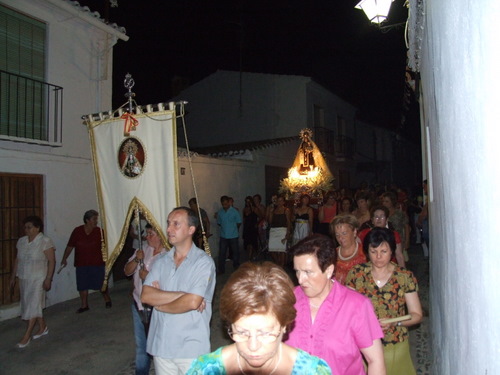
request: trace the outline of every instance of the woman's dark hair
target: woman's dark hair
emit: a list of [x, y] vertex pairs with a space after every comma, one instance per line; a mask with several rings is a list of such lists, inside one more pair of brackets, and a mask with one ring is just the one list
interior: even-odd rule
[[229, 324], [233, 324], [241, 318], [255, 314], [265, 314], [269, 313], [275, 315], [281, 326], [285, 327], [291, 324], [295, 320], [296, 314], [296, 310], [294, 307], [296, 300], [293, 288], [293, 283], [289, 277], [283, 269], [274, 263], [266, 261], [262, 263], [251, 262], [247, 262], [241, 265], [237, 270], [233, 272], [229, 279], [223, 287], [220, 298], [220, 315], [222, 320]]
[[341, 200], [341, 205], [342, 205], [344, 201], [348, 201], [349, 203], [349, 212], [352, 212], [353, 210], [353, 202], [351, 198], [346, 196], [344, 196]]
[[389, 191], [381, 195], [385, 198], [389, 198], [393, 207], [396, 207], [397, 203], [397, 196], [394, 192], [390, 191]]
[[391, 255], [394, 255], [396, 248], [396, 243], [394, 233], [391, 229], [385, 228], [375, 227], [369, 232], [364, 239], [363, 244], [363, 249], [368, 259], [369, 259], [369, 247], [375, 248], [379, 246], [384, 242], [387, 242], [389, 246], [391, 251]]
[[389, 216], [389, 209], [385, 206], [381, 205], [377, 205], [377, 206], [372, 207], [370, 211], [370, 215], [371, 219], [373, 219], [376, 211], [383, 211], [387, 220], [388, 220]]
[[93, 210], [89, 210], [85, 212], [83, 218], [84, 223], [86, 224], [92, 217], [97, 216], [99, 215], [97, 211]]
[[38, 216], [34, 215], [33, 216], [29, 216], [23, 219], [22, 224], [25, 225], [25, 224], [30, 223], [35, 227], [39, 229], [39, 232], [43, 232], [44, 226], [42, 219]]
[[372, 197], [370, 193], [365, 191], [360, 191], [356, 193], [355, 198], [356, 203], [357, 201], [362, 199], [366, 201], [370, 207], [372, 201]]
[[308, 198], [310, 202], [311, 198], [308, 194], [302, 194], [300, 197], [299, 202], [302, 202], [302, 199], [307, 198]]
[[336, 263], [337, 257], [333, 240], [329, 237], [321, 234], [313, 234], [303, 239], [289, 249], [289, 253], [294, 257], [304, 255], [315, 255], [317, 259], [319, 268], [324, 272], [331, 265]]

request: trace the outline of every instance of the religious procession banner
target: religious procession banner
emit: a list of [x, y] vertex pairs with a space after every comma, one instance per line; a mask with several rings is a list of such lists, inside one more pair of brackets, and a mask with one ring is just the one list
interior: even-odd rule
[[116, 118], [101, 114], [85, 116], [90, 138], [92, 159], [94, 168], [100, 215], [100, 221], [104, 234], [102, 251], [106, 264], [106, 275], [108, 275], [126, 240], [131, 219], [137, 217], [139, 213], [150, 223], [160, 236], [164, 244], [168, 246], [165, 230], [168, 213], [179, 204], [179, 196], [177, 166], [176, 122], [175, 106], [172, 102], [168, 110], [162, 107], [155, 111], [151, 110], [146, 113], [126, 114]]

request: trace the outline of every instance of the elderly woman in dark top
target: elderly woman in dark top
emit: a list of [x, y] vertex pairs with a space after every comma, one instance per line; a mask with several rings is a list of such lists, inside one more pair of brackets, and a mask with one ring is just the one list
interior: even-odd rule
[[418, 324], [422, 318], [422, 311], [418, 293], [418, 286], [417, 281], [411, 272], [390, 261], [396, 249], [396, 244], [393, 230], [378, 227], [371, 230], [364, 239], [363, 247], [369, 258], [369, 262], [357, 265], [349, 272], [345, 284], [370, 298], [385, 335], [383, 339], [385, 363], [388, 375], [415, 375], [415, 370], [410, 356], [408, 327]]

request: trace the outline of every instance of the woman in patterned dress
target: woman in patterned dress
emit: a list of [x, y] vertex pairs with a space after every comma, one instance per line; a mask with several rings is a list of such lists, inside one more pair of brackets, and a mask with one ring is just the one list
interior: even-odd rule
[[[369, 258], [369, 262], [355, 266], [349, 273], [346, 279], [346, 285], [351, 287], [370, 298], [385, 335], [383, 340], [385, 360], [387, 375], [412, 375], [416, 374], [410, 355], [408, 328], [421, 322], [422, 318], [422, 311], [418, 293], [418, 286], [417, 281], [411, 272], [390, 261], [395, 251], [396, 245], [393, 231], [386, 228], [374, 228], [366, 236], [363, 243], [363, 247]], [[409, 314], [411, 319], [388, 323], [384, 320], [400, 317]]]
[[208, 374], [213, 375], [236, 374], [290, 374], [294, 375], [305, 374], [331, 374], [330, 368], [324, 360], [282, 343], [283, 336], [297, 314], [294, 305], [296, 300], [293, 290], [293, 283], [283, 269], [271, 262], [258, 263], [248, 262], [240, 266], [231, 276], [221, 292], [220, 303], [221, 318], [228, 324], [228, 333], [235, 343], [218, 349], [214, 352], [201, 356], [195, 360], [187, 374], [191, 375]]

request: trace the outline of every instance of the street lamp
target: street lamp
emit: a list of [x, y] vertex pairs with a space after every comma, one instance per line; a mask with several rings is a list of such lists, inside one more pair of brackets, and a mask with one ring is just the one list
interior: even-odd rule
[[380, 24], [386, 20], [390, 10], [391, 4], [394, 0], [361, 0], [355, 7], [355, 8], [363, 10], [368, 18], [372, 23]]

